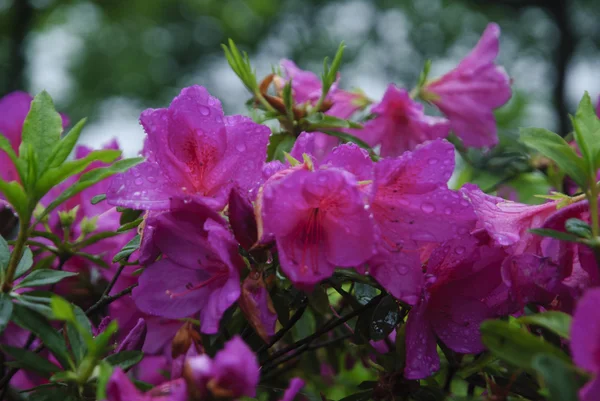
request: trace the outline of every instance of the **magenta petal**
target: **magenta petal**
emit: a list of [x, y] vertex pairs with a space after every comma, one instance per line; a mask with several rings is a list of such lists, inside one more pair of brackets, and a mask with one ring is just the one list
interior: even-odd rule
[[525, 253], [527, 254], [513, 255], [505, 259], [502, 265], [502, 276], [505, 284], [509, 287], [511, 294], [521, 307], [530, 302], [534, 302], [542, 304], [549, 303], [555, 298], [557, 287], [561, 282], [563, 278], [561, 274], [562, 270], [558, 265], [548, 258], [544, 258], [533, 254]]
[[317, 164], [320, 164], [324, 157], [325, 157], [339, 144], [339, 140], [336, 137], [318, 132], [304, 132], [299, 135], [290, 152], [291, 156], [298, 160], [302, 160], [304, 154], [310, 155]]
[[137, 350], [141, 350], [144, 343], [146, 337], [147, 329], [146, 324], [143, 318], [140, 318], [137, 323], [134, 327], [127, 335], [124, 339], [119, 345], [115, 351], [115, 353], [126, 351]]
[[368, 142], [372, 146], [381, 145], [380, 155], [384, 157], [399, 156], [406, 151], [415, 149], [420, 144], [430, 140], [447, 137], [450, 129], [450, 122], [444, 118], [428, 116], [423, 113], [423, 105], [412, 100], [408, 92], [404, 89], [400, 89], [391, 83], [383, 96], [382, 101], [371, 109], [377, 115], [374, 119], [367, 121], [363, 129], [352, 130], [352, 133]]
[[427, 96], [450, 120], [452, 129], [463, 141], [466, 146], [481, 147], [493, 146], [498, 142], [496, 124], [493, 111], [507, 102], [511, 96], [510, 80], [503, 68], [496, 66], [494, 62], [498, 54], [500, 29], [497, 24], [489, 24], [475, 48], [460, 63], [456, 68], [443, 76], [425, 85], [423, 91]]
[[182, 325], [181, 321], [177, 320], [173, 320], [151, 316], [146, 318], [146, 323], [147, 329], [146, 340], [142, 349], [143, 352], [147, 354], [156, 354], [162, 352], [166, 346], [170, 346], [170, 343], [173, 338]]
[[431, 320], [431, 324], [437, 335], [448, 347], [456, 352], [463, 353], [477, 353], [484, 350], [479, 329], [480, 324], [486, 319], [493, 317], [493, 314], [485, 304], [477, 299], [462, 296], [454, 294], [449, 288], [445, 291], [441, 292], [432, 297], [429, 304], [428, 311]]
[[599, 312], [600, 298], [600, 288], [595, 288], [587, 291], [578, 303], [574, 314], [571, 329], [571, 350], [574, 362], [580, 367], [586, 370], [596, 374], [600, 373], [600, 316]]
[[427, 300], [422, 300], [419, 304], [410, 311], [406, 324], [406, 364], [404, 370], [404, 376], [409, 380], [423, 379], [430, 376], [440, 368], [440, 361], [437, 352], [437, 346], [435, 336], [426, 316], [427, 304]]
[[236, 336], [226, 343], [224, 348], [215, 355], [214, 362], [215, 374], [218, 385], [232, 392], [235, 398], [243, 396], [254, 397], [256, 393], [256, 389], [259, 379], [259, 368], [258, 361], [256, 356], [245, 342], [238, 336]]
[[156, 163], [148, 162], [135, 166], [126, 172], [113, 177], [109, 188], [107, 192], [107, 201], [111, 204], [117, 206], [127, 207], [135, 209], [158, 210], [169, 209], [171, 195], [177, 191], [166, 177], [165, 178], [160, 168]]
[[170, 318], [181, 318], [188, 317], [198, 312], [210, 294], [207, 287], [193, 291], [188, 290], [195, 285], [208, 280], [212, 277], [204, 270], [186, 268], [176, 264], [168, 259], [161, 259], [145, 269], [139, 279], [139, 286], [134, 289], [132, 295], [139, 309], [150, 314]]
[[581, 401], [596, 401], [600, 399], [600, 378], [596, 377], [587, 383], [584, 387], [579, 390], [579, 396]]
[[121, 368], [116, 367], [107, 384], [106, 391], [107, 401], [120, 401], [141, 400], [145, 398], [139, 390], [135, 386]]
[[448, 142], [444, 140], [434, 140], [419, 146], [413, 151], [404, 153], [401, 157], [384, 159], [376, 164], [376, 180], [382, 187], [393, 186], [401, 193], [423, 193], [441, 186], [446, 187], [447, 183], [454, 171], [455, 160], [454, 147]]
[[305, 382], [301, 379], [297, 377], [291, 379], [288, 387], [285, 391], [283, 397], [280, 401], [293, 401], [296, 396], [304, 386]]
[[188, 401], [188, 395], [187, 386], [184, 379], [177, 379], [159, 385], [155, 387], [149, 391], [145, 395], [148, 401]]
[[359, 147], [355, 144], [351, 143], [347, 143], [338, 146], [324, 158], [321, 164], [322, 167], [336, 167], [347, 171], [353, 174], [357, 180], [362, 181], [373, 180], [374, 168], [374, 164], [366, 150]]
[[369, 274], [374, 278], [394, 297], [411, 305], [415, 305], [423, 289], [424, 279], [420, 261], [417, 252], [393, 252], [381, 250], [374, 258], [369, 261]]

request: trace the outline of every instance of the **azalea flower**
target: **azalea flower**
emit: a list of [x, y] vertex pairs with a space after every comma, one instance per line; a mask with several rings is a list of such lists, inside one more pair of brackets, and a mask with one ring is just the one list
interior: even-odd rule
[[265, 160], [270, 131], [268, 127], [255, 123], [249, 118], [238, 115], [224, 116], [219, 100], [211, 96], [206, 89], [200, 86], [192, 86], [182, 90], [167, 109], [148, 109], [142, 113], [140, 121], [148, 135], [145, 150], [148, 160], [113, 178], [107, 197], [110, 204], [145, 210], [165, 210], [169, 208], [171, 197], [187, 197], [200, 200], [218, 211], [225, 206], [231, 188], [235, 185], [247, 192], [258, 185]]
[[205, 205], [195, 201], [182, 201], [174, 200], [170, 211], [156, 215], [151, 221], [146, 222], [146, 226], [154, 226], [152, 245], [159, 249], [163, 257], [147, 266], [139, 279], [139, 286], [134, 289], [132, 294], [138, 308], [145, 313], [168, 318], [185, 318], [200, 312], [201, 329], [204, 333], [213, 334], [218, 331], [220, 319], [225, 311], [239, 298], [240, 292], [239, 274], [244, 265], [237, 251], [237, 243], [219, 215]]
[[444, 118], [424, 115], [423, 105], [412, 100], [408, 92], [404, 89], [398, 88], [390, 83], [380, 103], [376, 104], [370, 111], [377, 116], [366, 122], [362, 129], [354, 129], [349, 132], [364, 140], [372, 147], [380, 145], [380, 153], [381, 157], [400, 156], [406, 151], [412, 150], [421, 143], [438, 138], [444, 138], [448, 135], [450, 128], [450, 122]]
[[496, 122], [493, 114], [493, 110], [505, 104], [511, 97], [510, 79], [502, 67], [498, 66], [494, 63], [499, 51], [499, 41], [500, 29], [497, 24], [491, 23], [487, 27], [474, 49], [460, 62], [456, 68], [439, 78], [429, 82], [421, 89], [421, 96], [439, 108], [450, 120], [451, 129], [461, 138], [465, 146], [472, 147], [491, 147], [498, 143]]
[[197, 398], [205, 399], [211, 394], [215, 397], [224, 397], [236, 399], [245, 396], [254, 398], [259, 379], [259, 366], [256, 356], [239, 336], [235, 336], [225, 344], [224, 348], [216, 353], [214, 360], [205, 354], [194, 357], [188, 359], [184, 368], [184, 375], [193, 396]]
[[107, 384], [106, 391], [107, 401], [187, 401], [188, 395], [185, 380], [179, 379], [164, 383], [143, 394], [131, 381], [121, 368], [116, 367]]

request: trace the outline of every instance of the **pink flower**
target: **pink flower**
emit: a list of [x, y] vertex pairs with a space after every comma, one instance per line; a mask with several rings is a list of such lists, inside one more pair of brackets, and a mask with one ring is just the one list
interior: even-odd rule
[[305, 384], [303, 380], [299, 378], [296, 377], [291, 380], [287, 389], [285, 390], [283, 398], [279, 401], [293, 401], [296, 396], [300, 391], [304, 385]]
[[299, 287], [310, 288], [316, 283], [332, 275], [336, 267], [353, 267], [365, 262], [374, 252], [376, 236], [373, 221], [365, 205], [356, 177], [352, 174], [339, 168], [331, 167], [312, 171], [305, 169], [296, 169], [277, 181], [267, 181], [263, 189], [262, 213], [265, 233], [270, 234], [275, 238], [281, 267], [288, 277]]
[[511, 98], [510, 80], [503, 68], [493, 64], [499, 52], [499, 43], [500, 27], [495, 24], [489, 24], [474, 49], [461, 61], [457, 67], [445, 75], [426, 84], [422, 89], [422, 97], [435, 105], [449, 118], [452, 130], [462, 139], [466, 147], [490, 147], [498, 143], [496, 122], [492, 111], [504, 104]]
[[237, 251], [237, 243], [219, 215], [200, 202], [174, 201], [169, 212], [159, 214], [145, 224], [155, 227], [151, 242], [162, 252], [163, 257], [146, 268], [139, 279], [139, 286], [134, 289], [132, 294], [137, 306], [141, 311], [154, 315], [170, 318], [185, 318], [200, 312], [201, 329], [204, 333], [213, 334], [217, 332], [222, 315], [240, 296], [239, 273], [244, 265]]
[[373, 147], [381, 145], [380, 155], [384, 157], [399, 156], [406, 151], [412, 150], [418, 145], [429, 140], [446, 137], [450, 129], [450, 122], [444, 118], [424, 115], [423, 105], [412, 100], [407, 91], [390, 84], [380, 103], [374, 106], [371, 111], [376, 117], [366, 122], [363, 129], [351, 130], [351, 133], [364, 140]]
[[506, 290], [500, 274], [500, 266], [506, 254], [500, 249], [492, 248], [481, 244], [473, 237], [464, 237], [449, 241], [435, 250], [428, 261], [422, 295], [418, 303], [410, 312], [406, 325], [406, 358], [405, 377], [409, 379], [423, 379], [439, 369], [439, 358], [437, 353], [436, 336], [449, 348], [460, 353], [477, 353], [484, 349], [480, 339], [479, 326], [482, 321], [505, 313], [506, 302]]
[[193, 394], [202, 399], [206, 398], [211, 394], [215, 397], [239, 398], [243, 396], [254, 397], [259, 379], [259, 366], [256, 356], [238, 335], [225, 344], [224, 348], [218, 352], [213, 359], [205, 354], [189, 358], [184, 369], [184, 376]]
[[192, 86], [182, 90], [167, 109], [148, 109], [142, 113], [140, 120], [148, 136], [145, 148], [148, 157], [147, 161], [114, 178], [107, 194], [108, 201], [114, 205], [149, 210], [167, 210], [173, 197], [187, 197], [198, 199], [219, 211], [225, 206], [230, 189], [235, 185], [245, 191], [255, 188], [260, 180], [270, 133], [268, 127], [254, 123], [250, 118], [239, 116], [224, 116], [220, 102], [209, 94], [204, 87]]
[[114, 371], [107, 384], [106, 393], [108, 401], [187, 401], [188, 399], [186, 384], [183, 379], [179, 379], [161, 384], [145, 394], [138, 390], [121, 368], [117, 367]]
[[582, 401], [594, 401], [600, 399], [600, 379], [598, 375], [600, 372], [600, 316], [598, 308], [600, 304], [600, 289], [591, 289], [586, 292], [577, 305], [574, 315], [571, 330], [571, 350], [575, 364], [593, 374], [593, 378], [580, 390], [579, 395]]

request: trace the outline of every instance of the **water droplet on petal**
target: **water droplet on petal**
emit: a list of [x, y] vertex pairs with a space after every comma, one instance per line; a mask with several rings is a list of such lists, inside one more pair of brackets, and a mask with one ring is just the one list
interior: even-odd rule
[[463, 254], [465, 251], [466, 250], [465, 247], [460, 246], [455, 249], [455, 253], [459, 255]]
[[398, 272], [403, 275], [406, 275], [409, 271], [409, 267], [405, 265], [399, 265], [398, 268]]
[[237, 143], [235, 147], [237, 151], [242, 152], [244, 152], [246, 150], [246, 146], [242, 143]]
[[446, 215], [450, 215], [452, 214], [452, 210], [449, 208], [445, 208], [444, 212]]
[[198, 111], [199, 109], [200, 114], [204, 116], [208, 116], [210, 113], [210, 109], [208, 107], [204, 106], [199, 106]]
[[421, 210], [426, 213], [430, 213], [434, 212], [435, 208], [433, 204], [425, 202], [421, 206]]
[[138, 186], [143, 184], [143, 179], [141, 178], [136, 178], [134, 181], [135, 184], [138, 185]]
[[151, 176], [149, 176], [148, 178], [147, 176], [147, 181], [151, 183], [153, 183], [157, 182], [157, 179], [155, 177]]
[[434, 165], [438, 163], [438, 159], [434, 158], [432, 158], [428, 160], [428, 162], [430, 165]]

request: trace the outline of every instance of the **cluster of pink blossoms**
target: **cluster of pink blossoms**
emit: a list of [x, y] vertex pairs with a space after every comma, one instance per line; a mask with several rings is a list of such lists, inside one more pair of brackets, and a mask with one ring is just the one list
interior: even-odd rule
[[[594, 309], [599, 293], [590, 290], [576, 306], [586, 289], [600, 284], [595, 255], [584, 245], [536, 236], [528, 231], [534, 227], [564, 231], [567, 218], [590, 221], [585, 200], [558, 210], [558, 200], [535, 206], [512, 202], [486, 194], [470, 183], [455, 191], [447, 187], [455, 166], [455, 149], [445, 138], [453, 131], [467, 147], [493, 147], [498, 141], [493, 112], [511, 97], [510, 80], [502, 68], [494, 64], [498, 51], [499, 28], [491, 23], [474, 49], [455, 69], [419, 88], [420, 97], [438, 108], [445, 117], [428, 115], [408, 91], [390, 84], [381, 101], [370, 108], [373, 116], [361, 129], [346, 129], [380, 151], [376, 162], [365, 149], [321, 132], [300, 132], [286, 160], [266, 162], [271, 129], [243, 116], [224, 116], [220, 102], [199, 85], [183, 89], [168, 108], [144, 110], [140, 119], [147, 136], [142, 154], [147, 160], [105, 184], [94, 186], [63, 207], [68, 210], [80, 204], [72, 236], [79, 236], [83, 221], [98, 215], [97, 228], [107, 232], [120, 227], [116, 206], [144, 211], [138, 260], [143, 269], [140, 276], [129, 266], [113, 289], [115, 293], [137, 282], [132, 294], [111, 304], [109, 316], [119, 321], [123, 346], [145, 351], [145, 361], [134, 369], [138, 378], [159, 385], [158, 368], [171, 371], [170, 381], [143, 395], [118, 368], [107, 386], [108, 400], [149, 399], [186, 400], [189, 394], [201, 398], [207, 394], [235, 398], [254, 395], [259, 378], [259, 366], [252, 350], [237, 336], [211, 359], [193, 344], [177, 356], [171, 355], [171, 344], [186, 319], [199, 320], [201, 333], [217, 334], [225, 312], [237, 303], [253, 327], [266, 342], [274, 335], [277, 321], [263, 268], [274, 263], [296, 288], [309, 293], [341, 268], [367, 275], [410, 310], [405, 327], [406, 356], [404, 378], [426, 379], [440, 368], [437, 341], [456, 353], [471, 354], [484, 351], [478, 326], [486, 319], [521, 314], [528, 304], [575, 314], [571, 346], [577, 364], [594, 374], [599, 373], [598, 340], [586, 331], [599, 332], [600, 318]], [[295, 104], [317, 104], [321, 95], [321, 81], [313, 74], [299, 69], [290, 61], [283, 61], [283, 75], [274, 81], [281, 87], [290, 79]], [[20, 93], [6, 96], [0, 104], [0, 129], [18, 149], [20, 130], [30, 99]], [[335, 84], [325, 100], [331, 105], [326, 114], [347, 120], [366, 104], [362, 95], [341, 90]], [[131, 233], [101, 242], [88, 252], [111, 256], [133, 237]], [[594, 380], [582, 392], [584, 400], [594, 400], [600, 393], [600, 382]], [[63, 269], [80, 272], [90, 267], [75, 257]], [[284, 398], [291, 400], [303, 384], [296, 378]], [[21, 345], [25, 338], [16, 328], [5, 333]], [[91, 205], [90, 198], [106, 192], [107, 202]], [[10, 168], [1, 172], [5, 180], [16, 179]], [[112, 265], [101, 272], [109, 279], [117, 267]], [[49, 224], [58, 227], [58, 215], [52, 215]], [[76, 157], [88, 151], [81, 148]]]

